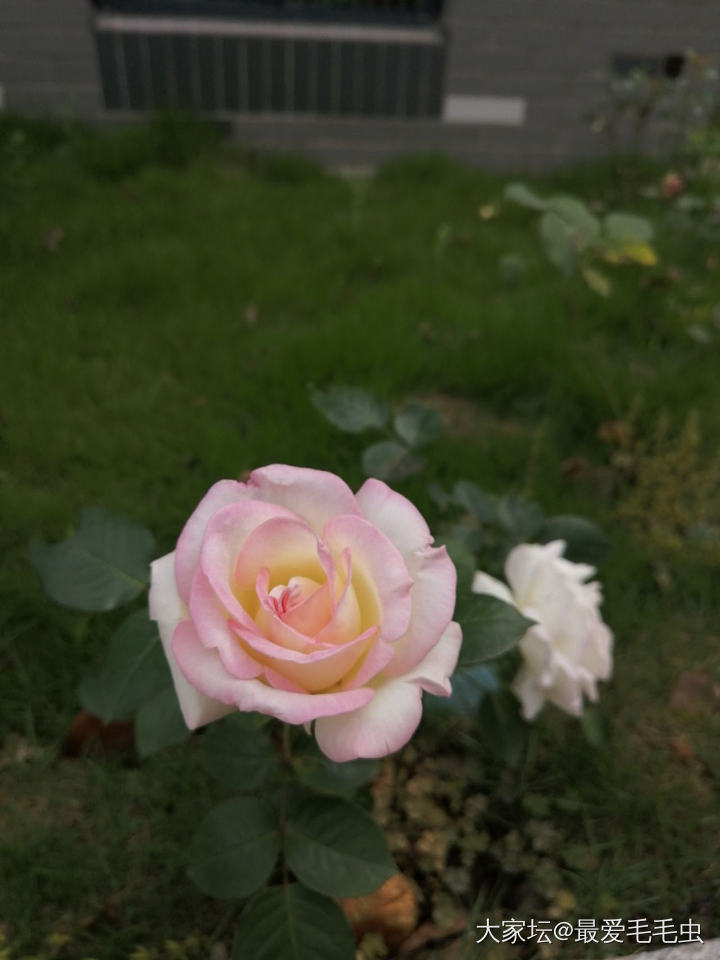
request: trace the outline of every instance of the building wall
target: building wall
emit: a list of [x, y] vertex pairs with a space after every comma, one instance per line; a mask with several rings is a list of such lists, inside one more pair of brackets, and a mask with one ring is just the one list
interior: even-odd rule
[[100, 115], [101, 108], [94, 40], [90, 27], [90, 6], [86, 0], [0, 0], [0, 83], [3, 89], [4, 104], [7, 109], [29, 113], [49, 113], [95, 119]]
[[598, 102], [604, 85], [596, 77], [610, 69], [612, 53], [658, 56], [684, 52], [689, 48], [713, 56], [720, 65], [720, 6], [716, 0], [506, 0], [453, 0], [448, 25], [451, 34], [447, 91], [456, 94], [491, 94], [528, 99], [525, 126], [502, 132], [495, 128], [478, 129], [478, 156], [487, 152], [517, 166], [526, 161], [545, 167], [568, 158], [596, 154], [600, 145], [585, 119]]
[[[444, 150], [476, 164], [516, 169], [547, 166], [599, 152], [598, 139], [590, 133], [586, 118], [603, 89], [597, 75], [609, 69], [612, 53], [666, 56], [693, 47], [720, 60], [720, 6], [713, 0], [448, 0], [443, 29], [447, 36], [446, 82], [447, 120], [385, 120], [266, 115], [232, 116], [234, 130], [246, 142], [257, 147], [304, 151], [333, 163], [365, 165], [408, 151]], [[102, 106], [89, 0], [0, 0], [0, 78], [6, 107], [23, 112], [69, 114], [93, 120], [109, 119]]]

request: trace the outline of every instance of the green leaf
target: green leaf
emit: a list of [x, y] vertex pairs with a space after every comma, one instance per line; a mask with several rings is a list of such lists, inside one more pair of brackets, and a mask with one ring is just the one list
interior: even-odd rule
[[135, 733], [137, 749], [140, 757], [144, 758], [162, 749], [176, 745], [189, 739], [191, 734], [184, 721], [173, 686], [168, 686], [143, 705], [138, 712], [135, 719]]
[[400, 439], [413, 448], [420, 447], [434, 440], [443, 432], [443, 419], [441, 413], [436, 409], [416, 404], [408, 404], [395, 414], [393, 422], [395, 430]]
[[584, 249], [596, 243], [601, 234], [601, 226], [598, 218], [594, 216], [585, 203], [577, 198], [568, 196], [556, 196], [551, 198], [547, 204], [548, 210], [562, 219], [571, 232], [576, 249]]
[[491, 753], [508, 766], [517, 768], [525, 754], [528, 737], [528, 725], [520, 715], [518, 701], [510, 692], [504, 692], [488, 694], [481, 702], [478, 713], [478, 733], [481, 741]]
[[86, 508], [81, 513], [81, 522], [74, 537], [50, 546], [35, 538], [30, 544], [30, 557], [47, 594], [59, 604], [89, 612], [100, 612], [114, 609], [133, 600], [146, 586], [149, 580], [149, 565], [154, 552], [154, 539], [145, 528], [126, 518], [117, 516], [98, 508]]
[[396, 872], [397, 868], [388, 850], [384, 835], [369, 815], [359, 807], [344, 800], [312, 797], [295, 803], [287, 814], [285, 849], [288, 864], [299, 880], [315, 891], [331, 896], [359, 896], [373, 892]]
[[611, 543], [602, 531], [592, 522], [582, 517], [570, 515], [560, 515], [547, 519], [538, 535], [538, 542], [547, 543], [554, 540], [564, 540], [567, 544], [564, 556], [574, 562], [581, 562], [598, 566], [607, 556], [611, 549]]
[[443, 511], [453, 505], [453, 497], [449, 494], [438, 484], [433, 482], [429, 484], [427, 489], [429, 495], [435, 504]]
[[599, 708], [594, 705], [585, 704], [580, 718], [581, 728], [584, 736], [587, 742], [592, 746], [596, 748], [602, 748], [606, 743], [607, 737], [605, 720]]
[[644, 218], [633, 215], [620, 213], [611, 213], [606, 216], [604, 222], [604, 229], [605, 239], [608, 245], [613, 248], [620, 248], [630, 246], [639, 246], [649, 244], [654, 238], [654, 229], [651, 223]]
[[257, 797], [240, 797], [225, 801], [213, 809], [202, 822], [191, 842], [189, 876], [200, 890], [211, 896], [223, 899], [247, 898], [267, 882], [275, 865], [280, 847], [280, 837], [276, 811], [268, 801]]
[[362, 463], [366, 475], [389, 481], [402, 479], [418, 472], [424, 468], [424, 460], [416, 455], [405, 446], [395, 441], [390, 440], [380, 442], [369, 447], [363, 452]]
[[572, 231], [565, 221], [555, 213], [550, 211], [542, 215], [540, 222], [540, 232], [547, 257], [568, 276], [572, 274], [576, 263], [578, 247]]
[[540, 197], [524, 184], [518, 183], [509, 184], [504, 191], [504, 198], [526, 208], [540, 211], [544, 211], [547, 206], [546, 201]]
[[347, 920], [338, 905], [331, 899], [319, 895], [297, 883], [268, 888], [255, 895], [246, 906], [236, 927], [232, 956], [233, 960], [355, 960], [355, 938]]
[[340, 796], [352, 794], [360, 787], [374, 778], [380, 769], [379, 762], [375, 760], [359, 759], [342, 763], [334, 763], [318, 749], [314, 741], [309, 740], [300, 748], [295, 750], [293, 756], [293, 765], [300, 782], [311, 790], [321, 793]]
[[501, 527], [517, 542], [528, 542], [536, 537], [542, 526], [544, 517], [541, 509], [535, 504], [515, 495], [507, 495], [498, 500], [497, 511], [497, 520]]
[[206, 769], [221, 783], [228, 788], [241, 793], [251, 792], [261, 787], [278, 769], [278, 763], [268, 729], [261, 728], [257, 714], [237, 712], [213, 724], [202, 738], [200, 746], [200, 759]]
[[453, 499], [460, 506], [478, 518], [481, 523], [487, 524], [495, 522], [497, 507], [495, 498], [485, 493], [474, 483], [464, 480], [458, 480], [453, 489]]
[[335, 426], [348, 433], [359, 433], [369, 429], [385, 427], [389, 416], [389, 408], [385, 403], [360, 388], [339, 386], [323, 391], [311, 388], [311, 400], [314, 406]]
[[454, 617], [462, 626], [463, 640], [459, 660], [460, 667], [464, 668], [496, 658], [513, 648], [534, 622], [525, 617], [513, 606], [493, 596], [482, 594], [469, 593], [461, 596]]
[[612, 287], [611, 282], [606, 274], [592, 267], [583, 267], [581, 272], [587, 286], [595, 293], [607, 299], [610, 295]]
[[497, 673], [493, 667], [482, 664], [478, 664], [465, 669], [458, 669], [451, 677], [452, 694], [449, 698], [428, 695], [424, 695], [424, 704], [433, 712], [440, 714], [451, 714], [461, 716], [472, 714], [476, 711], [483, 698], [489, 693], [496, 692], [501, 688]]
[[170, 673], [159, 639], [156, 624], [149, 620], [147, 610], [139, 610], [127, 617], [112, 636], [105, 659], [99, 671], [84, 678], [77, 691], [83, 708], [101, 719], [104, 723], [129, 720], [144, 703], [153, 697], [170, 682]]
[[478, 553], [483, 547], [485, 538], [482, 529], [467, 522], [462, 521], [451, 526], [447, 532], [446, 542], [457, 542], [462, 545], [473, 554]]

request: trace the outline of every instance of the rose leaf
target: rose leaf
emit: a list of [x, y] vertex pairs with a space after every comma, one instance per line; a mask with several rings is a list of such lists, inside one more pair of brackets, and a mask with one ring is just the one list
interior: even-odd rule
[[355, 937], [339, 906], [328, 897], [321, 896], [297, 882], [268, 888], [255, 895], [246, 906], [236, 927], [232, 959], [240, 960], [353, 960], [355, 953]]
[[200, 890], [213, 897], [231, 899], [248, 897], [266, 883], [274, 867], [280, 847], [279, 832], [276, 812], [267, 800], [255, 797], [241, 797], [228, 800], [215, 807], [203, 820], [191, 842], [189, 876]]
[[313, 797], [299, 800], [289, 811], [286, 827], [286, 855], [289, 866], [300, 881], [317, 892], [335, 896], [360, 896], [375, 890], [395, 872], [397, 868], [388, 850], [384, 834], [367, 813], [357, 806], [342, 799]]

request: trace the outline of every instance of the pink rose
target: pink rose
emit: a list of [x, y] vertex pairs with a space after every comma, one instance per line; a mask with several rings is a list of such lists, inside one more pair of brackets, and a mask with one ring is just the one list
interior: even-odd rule
[[383, 483], [370, 478], [355, 495], [340, 478], [327, 472], [273, 464], [253, 472], [246, 484], [224, 479], [210, 489], [186, 523], [174, 552], [152, 562], [149, 615], [157, 622], [185, 721], [191, 730], [236, 709], [264, 713], [291, 724], [312, 725], [321, 750], [334, 761], [383, 756], [404, 746], [422, 719], [422, 690], [447, 697], [462, 638], [459, 625], [451, 620], [455, 603], [456, 571], [444, 548], [433, 548], [430, 531], [416, 507]]

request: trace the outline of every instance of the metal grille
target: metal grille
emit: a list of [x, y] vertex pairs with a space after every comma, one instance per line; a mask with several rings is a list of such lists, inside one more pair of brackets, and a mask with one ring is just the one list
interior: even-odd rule
[[282, 113], [369, 117], [429, 117], [441, 114], [444, 48], [438, 31], [337, 25], [322, 28], [314, 24], [276, 24], [164, 18], [116, 17], [102, 14], [97, 21], [97, 42], [105, 106], [111, 110], [143, 111], [167, 108], [183, 108], [218, 114], [253, 113]]

